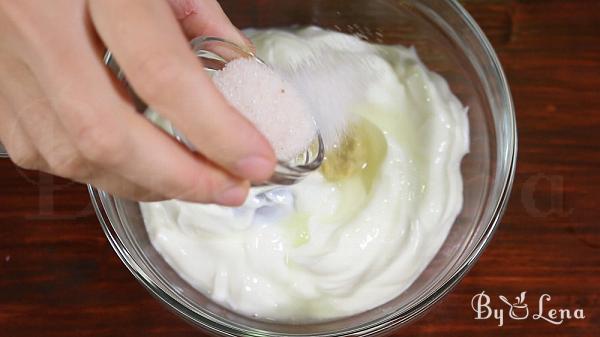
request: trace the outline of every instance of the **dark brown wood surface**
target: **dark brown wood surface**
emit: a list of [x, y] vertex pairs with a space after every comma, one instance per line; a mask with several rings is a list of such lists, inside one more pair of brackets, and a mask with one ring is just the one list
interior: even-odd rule
[[[396, 333], [395, 336], [600, 336], [600, 1], [524, 1], [465, 1], [467, 7], [490, 38], [499, 55], [508, 76], [516, 106], [520, 140], [517, 176], [508, 210], [495, 237], [477, 264], [452, 292], [420, 320]], [[85, 187], [43, 175], [18, 170], [5, 160], [0, 162], [0, 337], [51, 336], [200, 336], [204, 335], [166, 310], [135, 281], [110, 248], [90, 207], [89, 199]], [[506, 312], [503, 328], [492, 319], [475, 321], [471, 303], [472, 296], [484, 290], [492, 296], [496, 307], [503, 308], [497, 297], [502, 294], [510, 299], [527, 290], [527, 301], [533, 313], [537, 312], [539, 296], [545, 292], [553, 296], [543, 311], [553, 308], [584, 309], [585, 319], [568, 321], [556, 326], [543, 320], [511, 320]]]

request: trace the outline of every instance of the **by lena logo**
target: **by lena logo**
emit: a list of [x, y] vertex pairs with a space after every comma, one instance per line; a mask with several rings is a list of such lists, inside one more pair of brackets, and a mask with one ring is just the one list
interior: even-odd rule
[[585, 314], [583, 309], [579, 308], [575, 309], [558, 308], [548, 308], [548, 304], [551, 300], [550, 294], [544, 294], [540, 296], [537, 302], [537, 307], [535, 312], [532, 310], [533, 315], [530, 315], [529, 305], [526, 302], [526, 291], [521, 292], [519, 296], [516, 296], [514, 302], [510, 301], [503, 294], [497, 297], [505, 304], [500, 307], [493, 307], [491, 297], [483, 291], [474, 296], [471, 301], [471, 306], [475, 313], [475, 320], [486, 320], [491, 318], [495, 319], [500, 327], [504, 326], [506, 309], [508, 309], [508, 317], [513, 320], [525, 320], [529, 318], [533, 320], [542, 320], [554, 325], [560, 325], [567, 320], [575, 319], [580, 320], [585, 319]]
[[529, 316], [529, 312], [528, 305], [524, 303], [525, 299], [526, 292], [521, 292], [520, 296], [515, 297], [516, 301], [515, 303], [511, 304], [507, 298], [503, 295], [499, 295], [500, 300], [508, 305], [510, 309], [509, 312], [509, 317], [514, 320], [524, 320]]

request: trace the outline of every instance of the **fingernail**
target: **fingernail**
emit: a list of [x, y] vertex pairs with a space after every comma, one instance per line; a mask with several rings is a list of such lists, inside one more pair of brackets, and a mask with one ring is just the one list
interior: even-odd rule
[[237, 163], [236, 168], [239, 175], [254, 182], [262, 182], [268, 180], [271, 176], [274, 170], [274, 162], [263, 157], [257, 156], [253, 156], [241, 160]]
[[247, 196], [248, 190], [245, 186], [238, 184], [227, 188], [217, 195], [215, 199], [216, 203], [226, 206], [239, 206], [244, 203]]

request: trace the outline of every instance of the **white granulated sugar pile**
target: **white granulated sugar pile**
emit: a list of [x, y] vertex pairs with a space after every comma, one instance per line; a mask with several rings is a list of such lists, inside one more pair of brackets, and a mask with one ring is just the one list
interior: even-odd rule
[[241, 58], [229, 62], [222, 70], [215, 73], [212, 81], [228, 101], [234, 107], [256, 126], [270, 142], [279, 160], [289, 160], [306, 150], [316, 135], [316, 127], [308, 105], [298, 93], [293, 85], [285, 80], [269, 67], [253, 59]]

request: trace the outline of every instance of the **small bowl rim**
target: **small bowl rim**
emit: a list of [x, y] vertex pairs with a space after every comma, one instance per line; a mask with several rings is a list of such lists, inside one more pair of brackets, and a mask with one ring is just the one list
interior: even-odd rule
[[[304, 153], [304, 162], [300, 162], [292, 165], [291, 161], [277, 160], [275, 169], [273, 174], [267, 181], [261, 182], [252, 182], [252, 186], [283, 185], [292, 185], [304, 179], [307, 175], [316, 170], [323, 164], [325, 157], [325, 147], [321, 133], [317, 127], [315, 137], [313, 141]], [[216, 56], [221, 57], [222, 56], [210, 51], [201, 49], [202, 44], [217, 43], [238, 54], [242, 58], [246, 57], [251, 58], [262, 64], [267, 64], [253, 52], [237, 44], [223, 38], [212, 36], [199, 36], [194, 38], [190, 41], [190, 45], [195, 54], [200, 58], [203, 53], [210, 53]], [[120, 82], [127, 83], [124, 73], [112, 51], [107, 49], [103, 58], [103, 62], [116, 78]], [[172, 127], [174, 133], [171, 137], [188, 147], [191, 151], [195, 151], [193, 147], [186, 137]], [[143, 102], [131, 88], [131, 98], [135, 101]], [[313, 157], [311, 155], [311, 148], [316, 146]], [[2, 155], [2, 144], [0, 144], [0, 158]]]

